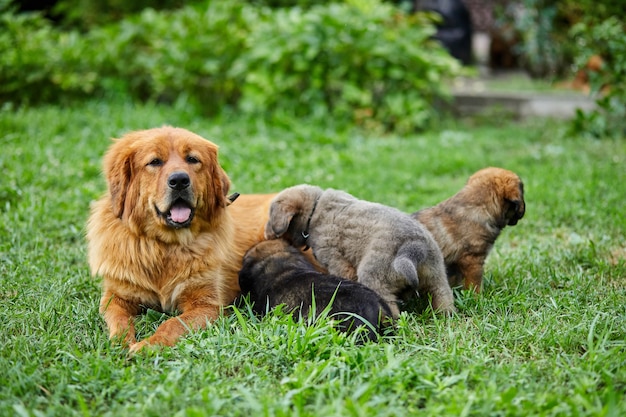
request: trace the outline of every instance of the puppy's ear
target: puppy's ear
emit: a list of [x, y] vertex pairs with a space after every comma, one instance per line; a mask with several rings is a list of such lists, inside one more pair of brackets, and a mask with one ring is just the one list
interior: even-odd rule
[[523, 184], [520, 180], [519, 187], [519, 199], [506, 199], [505, 202], [508, 206], [506, 209], [506, 217], [508, 220], [508, 225], [516, 225], [519, 220], [523, 218], [525, 212], [524, 189]]
[[293, 217], [297, 214], [298, 210], [293, 204], [287, 201], [278, 200], [271, 203], [269, 218], [265, 228], [265, 239], [274, 239], [280, 237], [287, 231]]
[[516, 225], [520, 219], [524, 217], [525, 211], [525, 202], [523, 196], [523, 186], [520, 182], [520, 194], [518, 199], [505, 199], [505, 220], [507, 220], [507, 224], [510, 226]]
[[505, 200], [506, 208], [504, 214], [505, 220], [507, 221], [507, 225], [512, 226], [517, 224], [519, 220], [523, 217], [525, 210], [523, 201], [517, 200]]
[[104, 170], [112, 203], [113, 212], [117, 218], [121, 218], [124, 212], [127, 197], [133, 174], [132, 169], [132, 161], [134, 154], [130, 149], [118, 141], [109, 149], [104, 158]]

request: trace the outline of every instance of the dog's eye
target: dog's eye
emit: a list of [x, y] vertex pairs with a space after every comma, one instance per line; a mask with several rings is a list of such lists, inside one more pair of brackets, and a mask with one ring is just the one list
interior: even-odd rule
[[193, 156], [190, 155], [186, 157], [186, 162], [190, 164], [195, 164], [200, 163], [199, 159]]
[[164, 165], [162, 160], [158, 158], [154, 158], [146, 165], [150, 166], [154, 166], [156, 167]]

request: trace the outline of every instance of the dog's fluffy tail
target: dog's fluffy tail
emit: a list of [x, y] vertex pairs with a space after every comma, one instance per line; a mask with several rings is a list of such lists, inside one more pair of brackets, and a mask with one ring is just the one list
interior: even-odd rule
[[405, 277], [407, 281], [413, 288], [417, 288], [419, 284], [419, 280], [417, 272], [417, 266], [424, 258], [424, 254], [422, 248], [413, 242], [407, 242], [400, 247], [393, 262], [393, 267], [397, 272]]

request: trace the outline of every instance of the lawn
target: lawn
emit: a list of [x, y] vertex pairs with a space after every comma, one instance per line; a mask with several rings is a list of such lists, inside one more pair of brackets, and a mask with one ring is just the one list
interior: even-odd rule
[[[626, 140], [591, 140], [569, 132], [565, 123], [538, 120], [521, 123], [498, 119], [450, 122], [433, 132], [404, 136], [368, 133], [327, 121], [276, 119], [269, 123], [236, 117], [207, 119], [179, 108], [116, 102], [92, 102], [79, 105], [18, 110], [7, 107], [0, 111], [0, 353], [0, 416], [94, 415], [147, 416], [270, 416], [539, 415], [622, 416], [626, 409]], [[278, 313], [259, 321], [245, 309], [221, 318], [212, 327], [184, 338], [177, 346], [129, 357], [123, 349], [109, 343], [98, 309], [99, 281], [88, 274], [84, 228], [90, 203], [106, 189], [99, 166], [110, 139], [130, 130], [167, 124], [188, 128], [220, 145], [220, 160], [233, 182], [232, 190], [242, 193], [275, 191], [302, 182], [344, 189], [360, 198], [381, 202], [410, 212], [436, 203], [458, 191], [472, 172], [492, 164], [516, 171], [525, 181], [527, 213], [517, 226], [505, 229], [487, 262], [484, 292], [480, 295], [457, 291], [458, 316], [443, 319], [415, 306], [403, 313], [394, 332], [377, 343], [360, 344], [333, 330], [328, 319], [308, 325]], [[139, 335], [151, 332], [164, 318], [151, 311], [138, 322]]]

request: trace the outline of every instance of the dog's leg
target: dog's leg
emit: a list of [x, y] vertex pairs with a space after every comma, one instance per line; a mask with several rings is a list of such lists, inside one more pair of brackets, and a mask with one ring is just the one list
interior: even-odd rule
[[483, 266], [485, 258], [481, 256], [467, 255], [459, 259], [458, 263], [461, 274], [463, 278], [463, 285], [465, 289], [472, 290], [479, 294], [482, 288]]
[[138, 303], [125, 300], [121, 298], [109, 291], [105, 291], [100, 302], [100, 312], [103, 316], [109, 330], [109, 338], [119, 338], [125, 345], [131, 345], [136, 342], [135, 335], [134, 318], [141, 312]]
[[388, 305], [391, 311], [394, 320], [399, 317], [400, 311], [397, 302], [398, 298], [395, 292], [399, 288], [405, 288], [407, 285], [406, 278], [400, 274], [387, 268], [381, 269], [381, 265], [390, 265], [391, 261], [382, 260], [377, 257], [370, 256], [367, 260], [362, 261], [359, 265], [356, 273], [358, 277], [357, 281], [375, 291]]
[[391, 299], [387, 299], [383, 297], [389, 307], [391, 313], [391, 317], [393, 320], [397, 320], [399, 318], [400, 312], [396, 299], [392, 295]]
[[432, 306], [435, 311], [446, 313], [452, 313], [456, 312], [456, 308], [454, 305], [454, 295], [448, 282], [443, 263], [436, 262], [435, 265], [426, 265], [418, 269], [420, 274], [420, 283], [424, 285], [424, 289], [432, 296]]
[[462, 287], [463, 285], [463, 276], [460, 270], [460, 268], [457, 262], [454, 262], [446, 264], [446, 272], [449, 284], [451, 288]]
[[216, 305], [196, 305], [184, 311], [185, 306], [179, 306], [184, 312], [180, 315], [169, 319], [160, 325], [152, 336], [130, 346], [130, 352], [134, 353], [149, 345], [173, 346], [179, 338], [185, 334], [190, 330], [198, 330], [206, 327], [209, 323], [214, 321], [219, 315], [220, 307]]
[[446, 280], [445, 284], [431, 289], [430, 293], [432, 297], [432, 305], [434, 310], [438, 312], [447, 313], [453, 313], [457, 311], [456, 307], [454, 305], [454, 296]]

